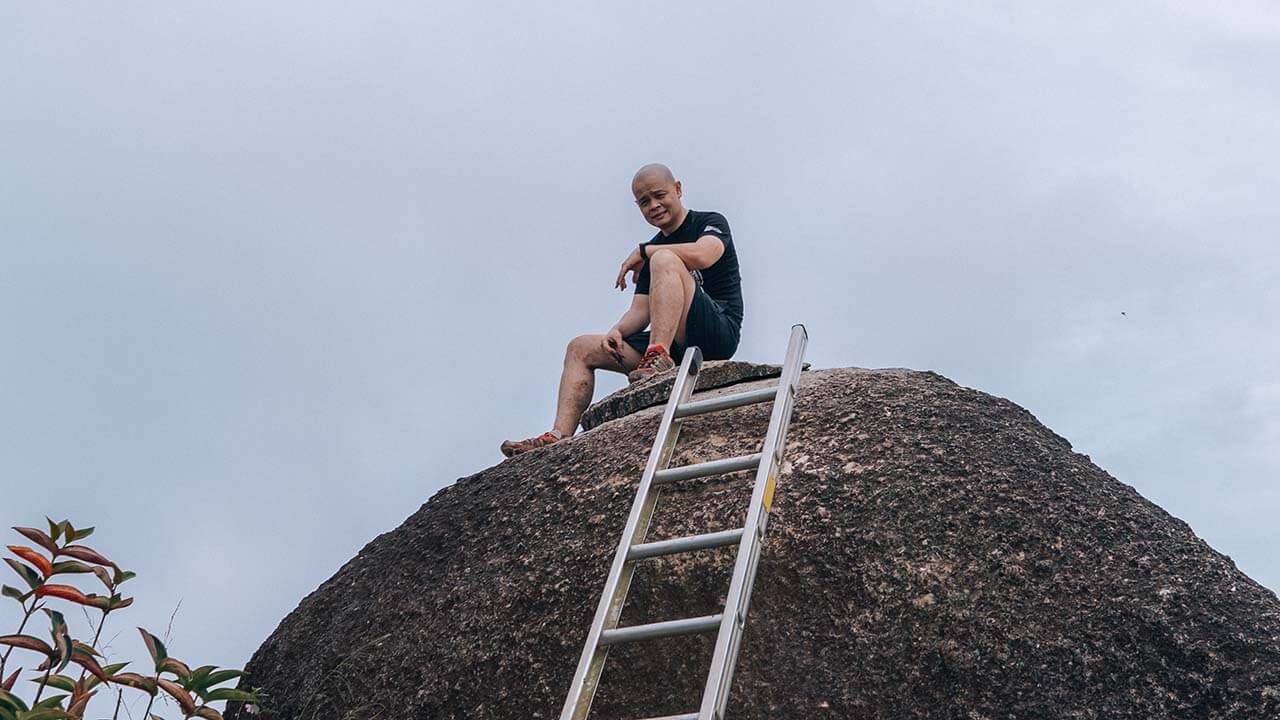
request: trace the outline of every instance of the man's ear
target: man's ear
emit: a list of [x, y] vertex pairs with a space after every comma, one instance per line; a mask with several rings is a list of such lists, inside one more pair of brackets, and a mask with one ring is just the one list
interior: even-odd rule
[[676, 194], [678, 198], [682, 198], [682, 184], [679, 180], [675, 181], [675, 186]]

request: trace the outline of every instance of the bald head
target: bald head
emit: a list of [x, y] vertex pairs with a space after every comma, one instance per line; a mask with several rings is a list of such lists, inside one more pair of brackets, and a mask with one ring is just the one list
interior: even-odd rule
[[668, 167], [659, 163], [650, 163], [640, 168], [633, 177], [633, 186], [643, 179], [654, 179], [662, 182], [675, 183], [674, 175]]
[[646, 165], [638, 170], [633, 178], [632, 189], [637, 205], [650, 224], [669, 234], [677, 228], [684, 219], [687, 213], [682, 203], [682, 190], [681, 183], [675, 179], [670, 169], [665, 165], [655, 163]]

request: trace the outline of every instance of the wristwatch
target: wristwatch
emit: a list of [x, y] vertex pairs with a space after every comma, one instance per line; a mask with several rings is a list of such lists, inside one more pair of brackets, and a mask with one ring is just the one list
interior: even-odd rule
[[646, 249], [650, 244], [647, 242], [643, 242], [638, 245], [640, 255], [642, 260], [647, 263], [649, 259], [646, 254]]

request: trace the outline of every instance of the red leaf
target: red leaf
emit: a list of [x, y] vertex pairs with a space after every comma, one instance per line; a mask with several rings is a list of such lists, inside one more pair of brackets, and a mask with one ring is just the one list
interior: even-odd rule
[[0, 689], [7, 691], [11, 691], [13, 688], [21, 672], [22, 668], [14, 671], [11, 676], [2, 683], [0, 683]]
[[43, 641], [35, 637], [24, 635], [8, 635], [4, 636], [0, 636], [0, 645], [7, 645], [40, 652], [48, 656], [52, 656], [56, 653], [53, 648]]
[[144, 691], [154, 696], [157, 692], [157, 688], [154, 679], [129, 672], [131, 673], [118, 673], [111, 677], [111, 682], [127, 686]]
[[91, 655], [77, 649], [72, 654], [71, 661], [80, 665], [100, 680], [107, 683], [111, 678], [105, 672]]
[[216, 710], [208, 706], [201, 706], [194, 711], [193, 716], [202, 718], [206, 720], [224, 720], [223, 716]]
[[22, 577], [30, 589], [38, 587], [43, 581], [43, 579], [37, 570], [12, 558], [4, 558], [5, 563], [9, 565], [12, 569]]
[[38, 529], [22, 527], [14, 527], [13, 529], [26, 537], [33, 542], [41, 546], [47, 550], [52, 554], [56, 555], [58, 551], [57, 544], [50, 538], [48, 534]]
[[86, 653], [96, 657], [105, 657], [102, 653], [86, 643], [74, 639], [72, 644], [75, 649]]
[[77, 588], [68, 585], [50, 584], [45, 584], [35, 590], [36, 597], [41, 597], [52, 596], [80, 604], [90, 606], [94, 606], [93, 601]]
[[53, 563], [51, 575], [65, 574], [88, 573], [92, 572], [94, 567], [78, 561], [72, 560]]
[[67, 555], [74, 558], [99, 565], [111, 567], [116, 567], [114, 563], [96, 551], [86, 546], [78, 545], [69, 545], [60, 549], [60, 554]]
[[52, 565], [50, 561], [30, 547], [10, 545], [8, 549], [16, 555], [36, 566], [41, 572], [46, 579], [52, 574]]
[[183, 712], [190, 716], [197, 709], [193, 698], [186, 690], [176, 683], [170, 680], [161, 678], [157, 680], [157, 684], [176, 700]]
[[[79, 695], [67, 709], [67, 713], [75, 717], [82, 717], [86, 708], [88, 703], [96, 693], [96, 691], [92, 691]], [[73, 695], [73, 698], [77, 697]]]
[[150, 654], [154, 661], [158, 670], [162, 661], [168, 657], [166, 648], [161, 640], [144, 629], [140, 627], [138, 629]]
[[41, 608], [51, 619], [51, 633], [55, 642], [54, 647], [57, 654], [57, 674], [61, 672], [71, 660], [74, 650], [74, 642], [69, 633], [68, 627], [63, 616], [60, 612], [51, 610], [47, 608]]
[[110, 573], [107, 572], [104, 568], [95, 566], [92, 569], [94, 573], [107, 589], [114, 592], [116, 583], [114, 581]]
[[173, 657], [169, 657], [161, 662], [160, 670], [171, 672], [176, 675], [183, 678], [189, 677], [192, 673], [190, 667]]

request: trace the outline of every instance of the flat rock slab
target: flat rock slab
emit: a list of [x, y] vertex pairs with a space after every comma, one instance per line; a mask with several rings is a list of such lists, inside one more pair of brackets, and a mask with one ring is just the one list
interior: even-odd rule
[[[649, 407], [667, 403], [678, 368], [620, 390], [591, 405], [582, 416], [581, 423], [583, 431], [590, 430], [606, 422], [626, 416]], [[698, 374], [697, 391], [706, 391], [746, 381], [780, 377], [782, 366], [771, 364], [760, 364], [733, 360], [704, 362]]]

